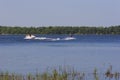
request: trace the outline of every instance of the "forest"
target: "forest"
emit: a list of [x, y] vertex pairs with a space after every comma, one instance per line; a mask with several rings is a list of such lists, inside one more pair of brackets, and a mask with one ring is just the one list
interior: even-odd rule
[[0, 26], [0, 33], [1, 35], [8, 34], [97, 34], [95, 35], [99, 34], [97, 35], [108, 34], [120, 34], [120, 25], [116, 26], [103, 27], [99, 27], [83, 26], [56, 26], [42, 27], [23, 27], [13, 26], [15, 27], [11, 26]]

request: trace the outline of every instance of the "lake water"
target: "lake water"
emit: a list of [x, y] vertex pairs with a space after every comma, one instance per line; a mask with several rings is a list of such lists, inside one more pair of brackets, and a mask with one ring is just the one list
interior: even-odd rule
[[[120, 35], [75, 35], [73, 36], [77, 39], [75, 40], [64, 40], [52, 41], [32, 40], [26, 40], [24, 39], [25, 35], [0, 35], [0, 71], [5, 71], [21, 73], [26, 73], [31, 72], [33, 73], [37, 71], [43, 71], [47, 69], [48, 67], [51, 68], [55, 68], [61, 66], [67, 66], [74, 67], [76, 70], [86, 72], [93, 72], [94, 68], [98, 68], [99, 72], [105, 72], [107, 68], [111, 65], [113, 66], [113, 71], [119, 71], [120, 73], [120, 63], [119, 65], [120, 57]], [[58, 38], [62, 39], [68, 36], [66, 35], [35, 35], [39, 37], [41, 36], [43, 37]]]

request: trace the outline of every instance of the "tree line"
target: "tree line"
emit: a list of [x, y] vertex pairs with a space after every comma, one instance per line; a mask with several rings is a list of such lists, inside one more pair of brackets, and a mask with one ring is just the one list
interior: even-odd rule
[[94, 27], [80, 26], [74, 27], [76, 26], [56, 26], [42, 27], [19, 27], [5, 26], [0, 26], [0, 34], [120, 34], [120, 25], [116, 26], [104, 27]]

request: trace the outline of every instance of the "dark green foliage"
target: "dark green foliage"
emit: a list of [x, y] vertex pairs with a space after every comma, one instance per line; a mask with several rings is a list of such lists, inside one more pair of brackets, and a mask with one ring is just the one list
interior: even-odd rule
[[101, 34], [99, 35], [104, 34], [120, 34], [120, 25], [118, 26], [103, 27], [94, 27], [80, 26], [75, 27], [69, 26], [56, 26], [42, 27], [16, 27], [18, 26], [14, 27], [4, 26], [0, 26], [0, 34], [30, 34], [28, 33], [33, 34]]

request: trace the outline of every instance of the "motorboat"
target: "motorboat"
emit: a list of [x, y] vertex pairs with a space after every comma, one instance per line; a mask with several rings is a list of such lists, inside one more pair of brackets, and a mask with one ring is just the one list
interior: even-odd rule
[[36, 36], [29, 34], [27, 35], [26, 35], [24, 39], [34, 39]]

